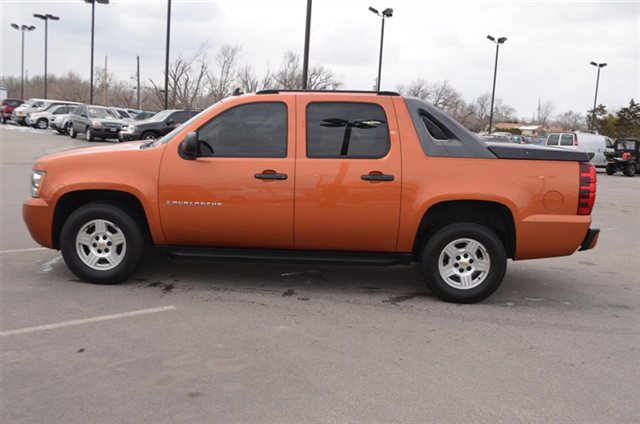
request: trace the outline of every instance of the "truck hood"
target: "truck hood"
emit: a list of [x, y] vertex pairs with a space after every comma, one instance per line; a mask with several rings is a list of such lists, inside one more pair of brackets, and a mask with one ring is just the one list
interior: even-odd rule
[[73, 163], [74, 162], [100, 160], [103, 156], [106, 160], [110, 156], [121, 156], [125, 152], [141, 151], [140, 146], [144, 143], [141, 141], [120, 143], [113, 145], [94, 147], [88, 147], [68, 150], [47, 155], [38, 159], [34, 165], [34, 169], [45, 170], [50, 166], [59, 162]]

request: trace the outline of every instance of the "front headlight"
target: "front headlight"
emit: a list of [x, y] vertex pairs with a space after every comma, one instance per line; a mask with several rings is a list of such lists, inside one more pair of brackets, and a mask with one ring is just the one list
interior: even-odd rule
[[33, 170], [31, 177], [31, 197], [39, 197], [46, 171], [41, 171]]
[[100, 121], [93, 120], [92, 122], [92, 126], [96, 128], [98, 128], [102, 127], [102, 125]]
[[135, 132], [136, 129], [135, 125], [130, 124], [126, 127], [126, 131], [131, 132]]

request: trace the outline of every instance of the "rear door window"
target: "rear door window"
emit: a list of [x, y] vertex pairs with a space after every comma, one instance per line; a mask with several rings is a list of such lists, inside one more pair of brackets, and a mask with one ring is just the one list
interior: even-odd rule
[[557, 146], [559, 141], [559, 135], [557, 134], [552, 134], [551, 136], [550, 134], [547, 140], [547, 145], [553, 146]]
[[561, 137], [560, 141], [560, 145], [563, 146], [572, 146], [573, 144], [573, 140], [574, 136], [571, 134], [563, 134]]
[[384, 110], [379, 105], [370, 103], [340, 102], [318, 102], [308, 104], [306, 115], [306, 154], [308, 158], [382, 158], [388, 153], [390, 146], [388, 123]]

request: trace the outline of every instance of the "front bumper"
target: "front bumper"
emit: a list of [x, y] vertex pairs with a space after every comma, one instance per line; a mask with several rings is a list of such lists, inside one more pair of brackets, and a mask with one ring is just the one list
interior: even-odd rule
[[112, 131], [112, 129], [107, 127], [99, 128], [91, 127], [91, 130], [94, 136], [94, 137], [107, 139], [108, 138], [118, 138], [119, 136], [119, 129], [114, 127]]
[[20, 116], [13, 114], [11, 116], [11, 120], [19, 124], [23, 124], [25, 122], [25, 118], [24, 116]]
[[23, 204], [23, 219], [34, 241], [43, 246], [49, 248], [53, 248], [52, 237], [52, 229], [54, 206], [43, 199], [30, 197]]
[[120, 131], [118, 135], [119, 139], [123, 141], [131, 141], [140, 140], [141, 138], [141, 133], [122, 131]]
[[585, 238], [577, 251], [583, 251], [591, 249], [595, 247], [597, 243], [599, 238], [599, 234], [600, 230], [597, 228], [590, 228], [587, 232]]

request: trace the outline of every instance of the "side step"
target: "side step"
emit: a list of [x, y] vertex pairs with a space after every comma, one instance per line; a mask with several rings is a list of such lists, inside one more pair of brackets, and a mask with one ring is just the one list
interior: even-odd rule
[[169, 256], [181, 259], [201, 259], [235, 261], [265, 261], [311, 263], [346, 264], [364, 264], [384, 266], [402, 264], [410, 264], [413, 260], [413, 255], [409, 253], [387, 253], [323, 251], [278, 250], [256, 249], [239, 249], [169, 246], [163, 248]]

